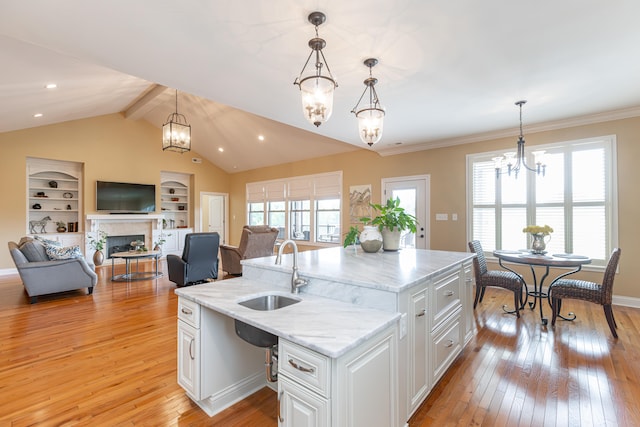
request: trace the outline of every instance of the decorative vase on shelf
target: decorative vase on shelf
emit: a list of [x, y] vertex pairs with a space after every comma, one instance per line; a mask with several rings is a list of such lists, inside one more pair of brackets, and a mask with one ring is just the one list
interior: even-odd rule
[[550, 235], [546, 235], [542, 233], [531, 233], [533, 240], [531, 247], [531, 252], [534, 254], [545, 254], [546, 245], [549, 240], [545, 241], [545, 237], [549, 237], [550, 241]]
[[374, 253], [379, 251], [383, 244], [383, 238], [380, 232], [377, 227], [373, 226], [365, 226], [359, 237], [361, 248], [366, 252], [370, 253]]
[[98, 250], [94, 251], [93, 260], [94, 265], [99, 266], [103, 264], [104, 260], [104, 255], [102, 251]]

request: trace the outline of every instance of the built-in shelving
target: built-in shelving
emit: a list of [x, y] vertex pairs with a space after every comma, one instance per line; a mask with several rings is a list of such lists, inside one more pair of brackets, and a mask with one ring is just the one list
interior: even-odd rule
[[165, 240], [165, 244], [163, 248], [163, 253], [181, 253], [184, 243], [184, 235], [194, 230], [190, 226], [190, 175], [174, 172], [161, 172], [161, 209], [163, 217], [163, 229], [162, 233]]
[[[45, 159], [27, 158], [27, 215], [26, 232], [30, 234], [60, 233], [57, 229], [57, 222], [65, 223], [65, 233], [78, 233], [82, 231], [82, 167], [81, 163]], [[45, 220], [44, 224], [36, 222]]]

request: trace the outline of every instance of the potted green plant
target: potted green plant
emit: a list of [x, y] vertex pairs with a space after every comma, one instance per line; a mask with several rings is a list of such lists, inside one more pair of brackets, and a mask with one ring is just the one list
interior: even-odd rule
[[383, 249], [386, 251], [394, 251], [398, 250], [402, 231], [408, 230], [412, 233], [416, 232], [418, 223], [416, 217], [406, 212], [404, 208], [400, 207], [400, 198], [388, 199], [385, 205], [371, 203], [370, 206], [378, 212], [378, 215], [372, 219], [365, 217], [361, 218], [361, 221], [377, 226], [383, 237]]
[[67, 228], [66, 227], [66, 223], [62, 221], [58, 221], [56, 222], [57, 228], [57, 232], [66, 232]]
[[350, 245], [355, 245], [358, 243], [359, 229], [355, 226], [351, 226], [348, 232], [346, 233], [343, 245], [345, 249], [346, 248]]

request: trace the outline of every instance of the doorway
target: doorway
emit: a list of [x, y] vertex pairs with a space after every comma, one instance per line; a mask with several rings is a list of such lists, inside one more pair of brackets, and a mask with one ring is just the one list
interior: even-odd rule
[[226, 244], [227, 242], [226, 238], [228, 234], [228, 223], [227, 219], [228, 215], [228, 194], [224, 193], [215, 193], [201, 192], [201, 204], [200, 204], [202, 211], [200, 218], [200, 230], [207, 232], [217, 232], [220, 236], [220, 244]]
[[401, 207], [408, 213], [415, 216], [418, 221], [417, 231], [415, 234], [408, 231], [403, 232], [400, 244], [400, 248], [430, 249], [430, 244], [429, 223], [430, 199], [429, 195], [430, 189], [430, 175], [415, 176], [388, 178], [382, 178], [382, 195], [381, 199], [383, 205], [389, 199], [399, 198]]

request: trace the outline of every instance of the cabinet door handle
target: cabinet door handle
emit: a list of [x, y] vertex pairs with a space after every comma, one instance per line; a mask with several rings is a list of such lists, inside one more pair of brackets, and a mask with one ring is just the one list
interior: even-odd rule
[[193, 354], [192, 348], [194, 343], [195, 343], [195, 339], [191, 339], [189, 345], [189, 355], [192, 360], [196, 359], [195, 358]]
[[299, 365], [292, 360], [294, 359], [289, 359], [288, 361], [291, 366], [300, 371], [308, 373], [312, 373], [314, 372], [314, 368], [307, 368]]
[[281, 391], [278, 396], [277, 419], [278, 418], [279, 423], [283, 423], [284, 422], [284, 418], [281, 415], [281, 407], [282, 401], [283, 391]]
[[423, 308], [415, 317], [421, 317], [425, 315], [426, 313], [426, 309]]
[[454, 342], [453, 340], [448, 340], [446, 344], [445, 343], [445, 347], [449, 348], [453, 346]]
[[187, 315], [191, 315], [192, 314], [192, 310], [191, 310], [187, 308], [183, 307], [184, 308], [181, 308], [182, 313]]
[[472, 282], [472, 278], [469, 278], [465, 279], [465, 282], [469, 283]]
[[450, 290], [447, 291], [443, 294], [446, 296], [453, 296], [454, 294], [454, 292]]

